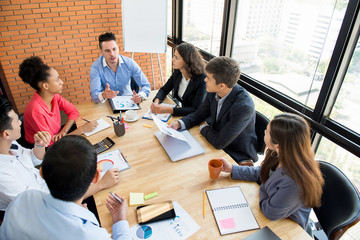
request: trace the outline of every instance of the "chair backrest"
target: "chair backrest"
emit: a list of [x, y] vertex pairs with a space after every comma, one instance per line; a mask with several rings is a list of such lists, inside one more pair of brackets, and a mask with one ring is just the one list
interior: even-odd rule
[[264, 139], [264, 132], [267, 126], [270, 121], [267, 117], [260, 113], [261, 112], [256, 111], [255, 129], [257, 137], [257, 153], [262, 154], [264, 153], [265, 144]]
[[323, 189], [322, 199], [322, 203], [321, 207], [313, 209], [325, 233], [329, 239], [339, 239], [346, 230], [360, 221], [360, 196], [359, 192], [351, 182], [343, 173], [343, 172], [333, 165], [327, 162], [319, 161], [321, 171], [323, 175], [325, 182]]
[[139, 87], [137, 83], [133, 77], [131, 76], [130, 84], [131, 90], [135, 90], [136, 93], [140, 92], [139, 91]]
[[25, 140], [25, 132], [24, 127], [23, 114], [21, 114], [19, 115], [19, 119], [20, 119], [22, 123], [21, 128], [21, 136], [17, 141], [20, 145], [26, 148], [31, 148], [29, 149], [33, 148], [33, 144], [31, 144]]

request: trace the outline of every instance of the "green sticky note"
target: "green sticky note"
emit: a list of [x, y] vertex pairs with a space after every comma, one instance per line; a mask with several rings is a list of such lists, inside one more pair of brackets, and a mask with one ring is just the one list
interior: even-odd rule
[[147, 200], [152, 198], [158, 196], [158, 193], [157, 192], [153, 192], [153, 193], [148, 194], [144, 196], [144, 199]]

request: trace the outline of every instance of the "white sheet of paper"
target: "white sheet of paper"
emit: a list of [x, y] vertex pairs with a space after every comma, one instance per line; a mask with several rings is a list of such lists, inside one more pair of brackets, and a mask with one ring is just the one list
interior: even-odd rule
[[130, 229], [132, 237], [136, 240], [140, 239], [155, 240], [184, 240], [188, 238], [200, 229], [200, 227], [188, 213], [174, 200], [173, 204], [176, 215], [174, 219], [165, 220], [140, 226], [141, 225], [137, 224]]
[[98, 132], [107, 128], [111, 126], [109, 123], [104, 120], [104, 119], [101, 118], [97, 120], [98, 125], [94, 130], [90, 132], [84, 133], [84, 135], [89, 136]]
[[160, 120], [156, 115], [152, 114], [151, 115], [153, 119], [160, 131], [170, 136], [183, 141], [188, 142], [185, 136], [181, 133], [173, 129], [168, 127], [168, 125]]
[[100, 171], [101, 179], [105, 173], [109, 170], [113, 168], [118, 168], [119, 172], [130, 168], [130, 167], [128, 163], [124, 158], [121, 153], [120, 149], [117, 149], [112, 151], [101, 154], [97, 156], [97, 169]]

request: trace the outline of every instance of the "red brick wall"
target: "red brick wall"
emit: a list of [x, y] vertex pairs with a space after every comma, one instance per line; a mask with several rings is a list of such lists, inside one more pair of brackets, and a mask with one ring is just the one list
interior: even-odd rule
[[[64, 82], [64, 89], [62, 95], [68, 100], [75, 104], [91, 100], [90, 95], [90, 80], [89, 75], [91, 64], [100, 56], [97, 37], [103, 32], [111, 31], [116, 34], [120, 50], [120, 54], [131, 57], [131, 53], [123, 52], [122, 25], [121, 0], [99, 0], [93, 1], [73, 0], [0, 0], [0, 59], [9, 88], [14, 99], [19, 113], [23, 112], [34, 91], [30, 86], [23, 83], [18, 74], [18, 67], [25, 58], [34, 55], [41, 57], [48, 65], [55, 68]], [[152, 86], [153, 84], [150, 57], [150, 53], [134, 53], [134, 59], [142, 69]], [[154, 73], [156, 81], [156, 88], [160, 87], [160, 73], [157, 61], [157, 55], [153, 54]], [[160, 54], [162, 71], [164, 78], [166, 73], [166, 54]]]

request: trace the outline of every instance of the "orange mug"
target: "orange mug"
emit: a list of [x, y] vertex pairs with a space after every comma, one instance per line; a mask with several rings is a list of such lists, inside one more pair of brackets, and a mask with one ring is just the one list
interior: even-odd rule
[[211, 180], [212, 179], [217, 179], [219, 175], [223, 168], [223, 164], [221, 160], [217, 159], [213, 159], [208, 162], [208, 167]]

